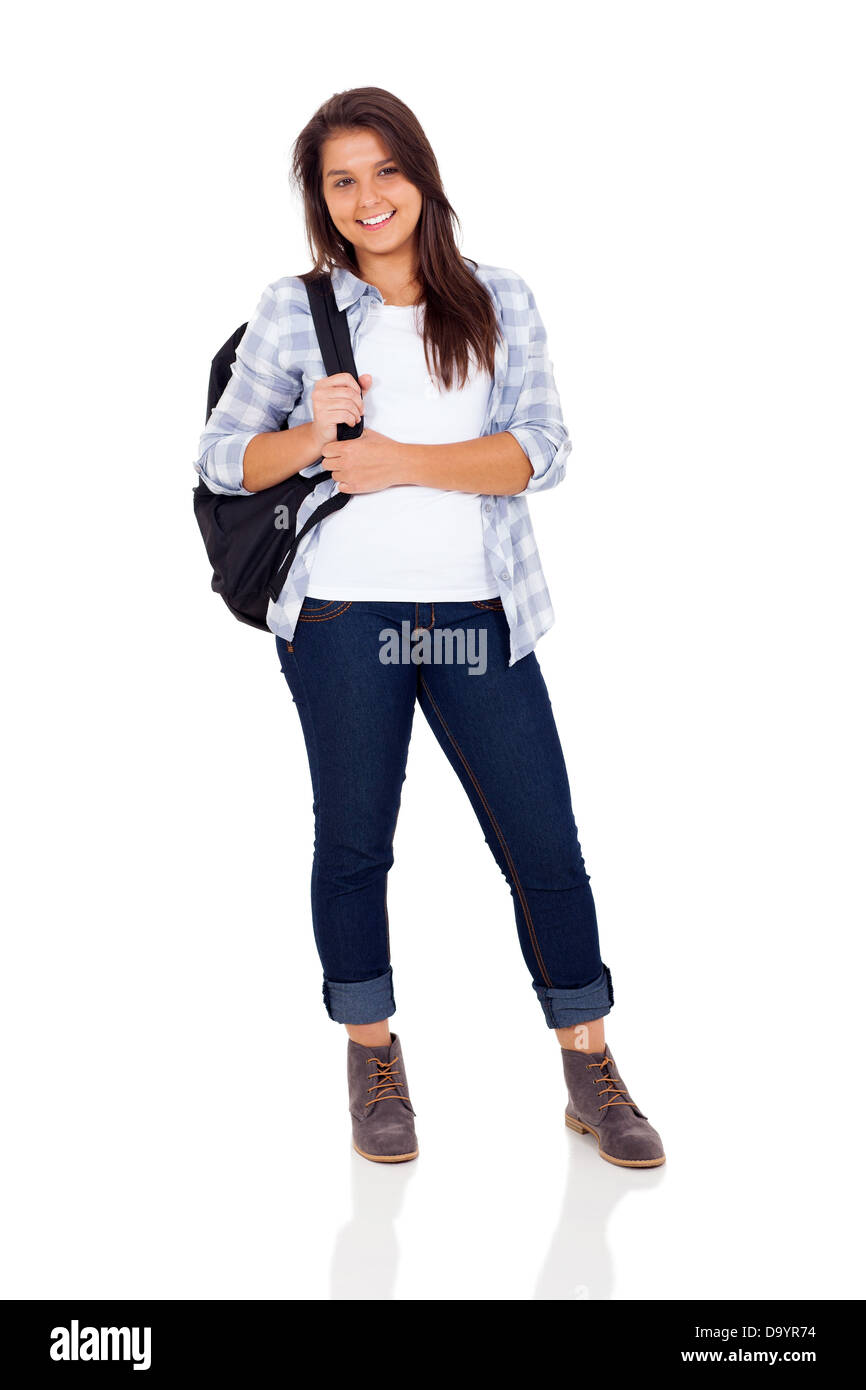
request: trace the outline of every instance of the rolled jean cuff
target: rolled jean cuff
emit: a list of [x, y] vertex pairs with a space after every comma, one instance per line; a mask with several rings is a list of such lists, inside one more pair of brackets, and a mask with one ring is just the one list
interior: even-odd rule
[[607, 1015], [613, 1006], [614, 1000], [610, 969], [603, 964], [601, 973], [596, 980], [585, 986], [573, 989], [561, 989], [534, 985], [549, 1028], [563, 1028], [594, 1020]]
[[390, 1018], [396, 1011], [392, 983], [392, 971], [390, 967], [386, 973], [369, 981], [343, 982], [324, 980], [323, 995], [328, 1015], [332, 1020], [346, 1024], [357, 1025], [372, 1023]]

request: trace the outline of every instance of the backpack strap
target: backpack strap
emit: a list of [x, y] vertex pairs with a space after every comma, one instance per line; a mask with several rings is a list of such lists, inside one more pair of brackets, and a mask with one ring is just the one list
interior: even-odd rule
[[[346, 372], [358, 379], [346, 314], [337, 307], [330, 274], [310, 272], [300, 277], [306, 287], [315, 329], [327, 376]], [[301, 541], [311, 529], [329, 515], [345, 506], [351, 499], [351, 494], [338, 492], [316, 508], [295, 536], [288, 551], [282, 558], [269, 584], [268, 591], [272, 599], [276, 602]], [[337, 424], [337, 436], [340, 441], [360, 437], [364, 428], [363, 417], [357, 425]], [[331, 476], [330, 470], [325, 469], [308, 480], [312, 486]]]
[[[346, 314], [337, 308], [330, 275], [312, 273], [301, 277], [305, 283], [315, 329], [325, 368], [326, 377], [346, 372], [358, 379]], [[363, 419], [356, 425], [338, 424], [338, 440], [358, 438], [363, 431]]]

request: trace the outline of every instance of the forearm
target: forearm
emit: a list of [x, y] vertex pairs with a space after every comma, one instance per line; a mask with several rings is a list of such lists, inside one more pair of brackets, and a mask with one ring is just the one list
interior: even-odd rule
[[315, 437], [313, 423], [303, 423], [287, 429], [260, 433], [253, 437], [246, 446], [243, 458], [243, 486], [251, 492], [263, 490], [292, 476], [321, 457], [321, 446]]
[[402, 457], [399, 481], [451, 491], [497, 495], [513, 495], [523, 491], [532, 475], [532, 466], [517, 440], [509, 432], [501, 432], [472, 440], [450, 444], [399, 444]]

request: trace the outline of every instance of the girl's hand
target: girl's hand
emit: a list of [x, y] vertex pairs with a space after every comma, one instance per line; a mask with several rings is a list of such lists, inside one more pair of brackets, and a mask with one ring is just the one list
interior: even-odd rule
[[374, 430], [365, 429], [360, 438], [326, 443], [323, 448], [323, 466], [331, 471], [338, 482], [340, 492], [355, 493], [375, 492], [408, 481], [406, 474], [406, 446]]
[[373, 381], [369, 374], [362, 374], [357, 383], [351, 373], [339, 373], [332, 376], [319, 379], [314, 384], [311, 401], [313, 416], [313, 437], [320, 450], [327, 444], [336, 440], [338, 424], [357, 425], [363, 416], [363, 397]]

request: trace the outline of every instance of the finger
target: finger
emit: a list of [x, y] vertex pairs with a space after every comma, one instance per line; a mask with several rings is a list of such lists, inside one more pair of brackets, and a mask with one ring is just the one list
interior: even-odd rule
[[363, 414], [363, 404], [358, 394], [352, 395], [344, 390], [321, 396], [316, 406], [319, 411], [331, 411], [341, 409], [352, 411], [352, 419], [346, 423], [357, 423]]
[[331, 425], [345, 424], [351, 426], [355, 425], [359, 423], [359, 419], [353, 412], [344, 410], [327, 410], [318, 412], [315, 417], [320, 424]]
[[320, 379], [330, 386], [337, 385], [346, 387], [357, 388], [357, 383], [356, 378], [350, 373], [342, 372]]
[[348, 405], [357, 410], [363, 410], [363, 402], [361, 393], [357, 385], [354, 390], [344, 385], [332, 387], [326, 379], [314, 386], [313, 399], [314, 407], [330, 406], [341, 403]]
[[343, 423], [350, 426], [360, 423], [361, 418], [352, 410], [343, 409], [329, 409], [324, 412], [320, 412], [319, 418], [330, 424], [338, 424]]
[[356, 406], [343, 405], [328, 406], [324, 413], [330, 423], [345, 423], [349, 425], [359, 424], [363, 416]]
[[361, 393], [356, 383], [353, 388], [342, 384], [333, 386], [326, 382], [319, 388], [319, 394], [325, 399], [332, 400], [336, 399], [347, 400], [360, 401], [361, 397]]

